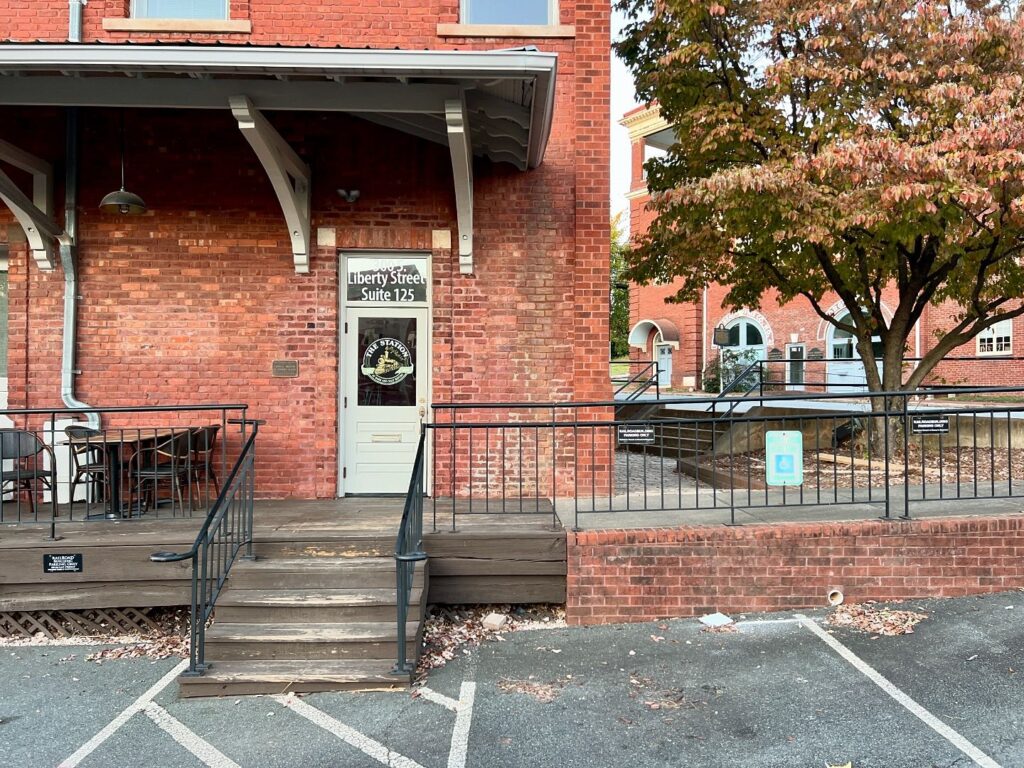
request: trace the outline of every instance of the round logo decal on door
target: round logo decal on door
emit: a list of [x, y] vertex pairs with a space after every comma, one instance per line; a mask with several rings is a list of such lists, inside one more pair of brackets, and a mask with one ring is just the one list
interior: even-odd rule
[[374, 341], [367, 347], [362, 359], [361, 372], [376, 383], [387, 386], [398, 384], [414, 371], [414, 366], [411, 353], [407, 346], [397, 339], [383, 337]]

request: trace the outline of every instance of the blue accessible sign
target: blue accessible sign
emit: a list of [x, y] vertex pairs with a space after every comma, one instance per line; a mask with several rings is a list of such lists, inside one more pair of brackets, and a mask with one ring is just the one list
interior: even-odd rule
[[799, 431], [787, 430], [783, 431], [769, 431], [765, 432], [766, 442], [766, 483], [770, 486], [800, 486], [803, 481], [803, 434]]

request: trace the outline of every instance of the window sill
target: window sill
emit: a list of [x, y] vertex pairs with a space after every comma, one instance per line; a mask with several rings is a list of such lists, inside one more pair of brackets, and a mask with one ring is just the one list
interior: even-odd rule
[[575, 38], [575, 27], [570, 25], [522, 25], [438, 23], [437, 28], [437, 35], [441, 37], [507, 37], [530, 38]]
[[977, 351], [976, 356], [980, 358], [1003, 358], [1012, 357], [1013, 353], [1011, 349], [1010, 351], [1001, 351], [989, 352]]
[[205, 20], [189, 19], [122, 18], [103, 18], [102, 23], [104, 31], [197, 33], [251, 33], [252, 29], [251, 20], [210, 19]]

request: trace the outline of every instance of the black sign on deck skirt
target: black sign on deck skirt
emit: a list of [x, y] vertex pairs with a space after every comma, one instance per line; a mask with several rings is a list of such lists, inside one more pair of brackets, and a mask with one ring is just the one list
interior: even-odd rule
[[653, 444], [655, 441], [655, 427], [652, 425], [621, 424], [617, 426], [617, 437], [619, 445], [628, 444]]
[[941, 415], [937, 416], [911, 416], [911, 432], [915, 435], [940, 434], [948, 434], [950, 430], [950, 419], [948, 415]]
[[67, 554], [43, 554], [43, 573], [79, 573], [83, 572], [83, 553], [69, 553]]

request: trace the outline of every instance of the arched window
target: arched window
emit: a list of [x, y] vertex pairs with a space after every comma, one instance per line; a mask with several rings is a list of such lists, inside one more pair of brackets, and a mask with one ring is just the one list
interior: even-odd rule
[[753, 319], [744, 317], [735, 319], [726, 326], [729, 332], [729, 351], [737, 357], [756, 359], [765, 359], [766, 351], [763, 328]]
[[[831, 358], [836, 360], [853, 359], [858, 356], [856, 349], [857, 340], [853, 333], [833, 326], [830, 348]], [[876, 359], [881, 358], [885, 352], [879, 336], [872, 336], [873, 355]], [[839, 323], [852, 325], [851, 316], [848, 312], [838, 319]]]

